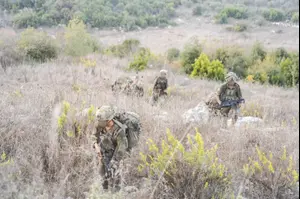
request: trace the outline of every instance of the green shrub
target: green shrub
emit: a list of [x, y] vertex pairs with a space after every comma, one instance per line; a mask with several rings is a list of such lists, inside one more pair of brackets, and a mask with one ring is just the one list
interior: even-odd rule
[[268, 77], [268, 80], [269, 84], [274, 85], [280, 86], [284, 86], [284, 78], [282, 74], [281, 73], [280, 68], [276, 69], [269, 70], [267, 73]]
[[21, 33], [21, 36], [18, 42], [18, 47], [19, 49], [28, 59], [41, 62], [44, 62], [50, 59], [56, 58], [58, 53], [58, 47], [56, 44], [55, 40], [53, 39], [45, 33], [44, 32], [40, 32], [32, 28], [30, 28], [25, 30], [25, 31]]
[[199, 198], [200, 195], [203, 198], [227, 198], [231, 192], [231, 176], [227, 174], [225, 166], [219, 162], [216, 154], [217, 146], [207, 150], [204, 147], [204, 142], [202, 137], [197, 130], [195, 137], [187, 136], [188, 143], [186, 147], [181, 144], [179, 140], [174, 137], [168, 129], [167, 134], [167, 139], [162, 140], [161, 145], [154, 143], [151, 139], [147, 142], [148, 146], [148, 150], [145, 154], [140, 152], [141, 162], [138, 168], [140, 172], [147, 171], [151, 177], [159, 179], [162, 174], [162, 178], [161, 184], [158, 182], [157, 190], [153, 190], [156, 198], [163, 198], [163, 195], [167, 195], [171, 198]]
[[223, 14], [228, 17], [238, 19], [244, 19], [248, 18], [247, 13], [247, 11], [245, 9], [236, 7], [226, 7], [228, 8], [224, 8], [221, 12], [221, 14]]
[[274, 22], [283, 21], [285, 19], [284, 14], [280, 11], [275, 9], [271, 9], [267, 11], [263, 11], [263, 16], [266, 20]]
[[40, 19], [36, 12], [34, 10], [30, 9], [23, 9], [17, 14], [13, 17], [13, 24], [18, 28], [36, 27], [35, 28], [39, 25], [40, 25]]
[[20, 64], [24, 59], [24, 54], [23, 54], [18, 50], [17, 45], [15, 38], [8, 38], [3, 42], [0, 41], [0, 65], [3, 69], [5, 72], [7, 68], [8, 67]]
[[196, 77], [198, 76], [210, 79], [219, 80], [224, 80], [224, 67], [222, 63], [218, 60], [215, 60], [211, 62], [210, 61], [207, 56], [203, 53], [202, 52], [198, 59], [196, 59], [195, 63], [192, 65], [193, 69], [192, 73], [191, 74], [192, 77]]
[[253, 46], [251, 52], [251, 58], [253, 63], [257, 61], [263, 61], [265, 58], [267, 54], [267, 53], [264, 49], [262, 45], [258, 42], [256, 42]]
[[147, 66], [147, 65], [152, 55], [149, 49], [147, 48], [141, 48], [134, 56], [134, 58], [132, 62], [130, 62], [129, 67], [130, 70], [141, 71], [148, 67]]
[[287, 58], [283, 60], [282, 61], [280, 64], [281, 69], [281, 73], [283, 74], [286, 86], [290, 86], [295, 87], [297, 82], [299, 81], [299, 54], [293, 54], [292, 53], [291, 58]]
[[181, 54], [181, 62], [183, 69], [186, 74], [191, 74], [191, 73], [193, 70], [192, 64], [194, 63], [196, 59], [200, 56], [202, 49], [202, 47], [197, 39], [192, 39], [186, 44], [185, 44], [184, 48]]
[[227, 24], [228, 22], [228, 17], [225, 13], [221, 13], [216, 16], [215, 17], [215, 22], [218, 24]]
[[[297, 183], [299, 178], [298, 172], [292, 156], [288, 157], [287, 152], [285, 146], [283, 149], [281, 154], [274, 154], [270, 152], [269, 153], [263, 152], [260, 148], [256, 147], [256, 156], [252, 157], [249, 157], [249, 163], [244, 165], [243, 169], [245, 176], [249, 180], [246, 186], [249, 188], [245, 191], [249, 198], [287, 198], [286, 193], [292, 189], [297, 187]], [[257, 190], [255, 194], [252, 190]]]
[[77, 18], [73, 18], [69, 23], [66, 29], [65, 36], [65, 41], [66, 43], [65, 48], [65, 52], [67, 55], [74, 56], [84, 56], [90, 53], [97, 51], [99, 48], [99, 46], [95, 39], [93, 39], [89, 33], [87, 33], [85, 25], [82, 20], [81, 20]]
[[291, 19], [293, 23], [299, 23], [299, 12], [295, 12], [295, 14], [294, 12]]
[[179, 59], [180, 54], [180, 50], [176, 48], [170, 48], [169, 50], [168, 48], [167, 54], [167, 58], [169, 62], [171, 62], [177, 59], [178, 57]]
[[139, 48], [140, 42], [138, 40], [134, 39], [126, 39], [122, 44], [118, 45], [114, 45], [110, 47], [106, 50], [106, 53], [111, 54], [118, 57], [123, 58], [131, 54], [131, 53], [135, 53]]
[[202, 15], [202, 7], [198, 5], [199, 6], [197, 6], [194, 8], [193, 9], [192, 14], [196, 16], [198, 16]]
[[235, 32], [242, 32], [247, 30], [247, 25], [245, 24], [236, 24], [233, 29], [234, 29]]
[[283, 59], [285, 59], [289, 57], [289, 55], [287, 51], [283, 48], [277, 48], [274, 53], [273, 55], [275, 60], [275, 63], [279, 65]]
[[218, 48], [216, 51], [216, 53], [214, 57], [216, 59], [222, 62], [222, 64], [226, 64], [226, 62], [230, 56], [229, 57], [229, 53], [227, 49], [222, 48]]
[[228, 59], [225, 65], [225, 67], [229, 70], [234, 72], [240, 77], [246, 77], [247, 73], [247, 69], [249, 68], [250, 64], [248, 58], [241, 54], [242, 55], [231, 55]]

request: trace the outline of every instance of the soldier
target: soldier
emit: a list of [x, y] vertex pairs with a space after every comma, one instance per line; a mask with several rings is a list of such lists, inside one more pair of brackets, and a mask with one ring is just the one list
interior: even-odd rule
[[101, 160], [100, 164], [100, 176], [104, 177], [103, 188], [107, 190], [110, 185], [116, 192], [120, 189], [120, 176], [118, 172], [119, 162], [127, 155], [128, 141], [126, 135], [126, 127], [115, 119], [113, 119], [115, 115], [115, 109], [109, 106], [102, 106], [97, 110], [96, 114], [97, 122], [96, 127], [94, 131], [91, 136], [91, 139], [93, 143], [93, 147], [97, 152]]
[[167, 77], [167, 71], [165, 70], [161, 70], [160, 72], [160, 76], [156, 78], [153, 89], [152, 98], [152, 103], [153, 103], [157, 102], [159, 97], [166, 96], [167, 96], [167, 93], [165, 91], [168, 87], [168, 81], [166, 75]]
[[231, 72], [229, 72], [226, 76], [225, 78], [226, 82], [220, 86], [220, 87], [217, 91], [217, 92], [210, 96], [209, 97], [208, 101], [206, 103], [210, 109], [213, 114], [217, 114], [220, 110], [220, 114], [224, 117], [223, 120], [224, 124], [227, 124], [227, 120], [230, 110], [234, 111], [233, 112], [233, 121], [232, 119], [233, 124], [237, 121], [239, 112], [240, 104], [234, 105], [235, 106], [224, 107], [220, 107], [222, 102], [227, 101], [237, 100], [241, 100], [242, 99], [242, 95], [240, 87], [237, 83], [238, 78], [235, 73]]

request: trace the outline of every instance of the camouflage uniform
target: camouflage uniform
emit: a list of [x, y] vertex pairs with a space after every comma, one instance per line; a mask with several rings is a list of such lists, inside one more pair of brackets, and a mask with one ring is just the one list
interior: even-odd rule
[[[106, 189], [110, 186], [118, 190], [120, 182], [120, 176], [118, 172], [119, 164], [120, 160], [121, 160], [125, 157], [127, 153], [128, 143], [125, 131], [126, 127], [119, 122], [113, 119], [114, 115], [114, 111], [111, 107], [107, 106], [103, 106], [97, 110], [96, 114], [97, 120], [97, 125], [95, 130], [91, 136], [91, 140], [93, 144], [97, 143], [100, 146], [102, 159], [101, 160], [100, 170], [100, 174], [104, 179], [103, 188]], [[110, 121], [111, 119], [113, 122], [113, 126], [109, 129], [105, 128], [103, 121]], [[108, 175], [109, 170], [110, 168], [112, 172], [112, 176]]]
[[[234, 124], [237, 121], [238, 117], [239, 109], [239, 105], [237, 106], [231, 107], [227, 107], [219, 108], [219, 102], [230, 100], [238, 100], [242, 99], [242, 95], [240, 87], [236, 82], [238, 78], [237, 77], [234, 73], [231, 72], [226, 75], [226, 83], [222, 84], [215, 94], [214, 92], [212, 95], [211, 95], [206, 103], [208, 106], [210, 110], [213, 115], [218, 115], [219, 112], [224, 118], [224, 123], [227, 122], [228, 115], [231, 110], [233, 111], [233, 120]], [[231, 81], [235, 82], [232, 84], [231, 88], [227, 83]]]
[[152, 98], [152, 102], [157, 102], [159, 97], [166, 96], [167, 96], [167, 93], [165, 91], [168, 87], [168, 81], [166, 77], [167, 73], [167, 71], [165, 70], [161, 70], [160, 72], [160, 76], [157, 78], [156, 78], [153, 89]]

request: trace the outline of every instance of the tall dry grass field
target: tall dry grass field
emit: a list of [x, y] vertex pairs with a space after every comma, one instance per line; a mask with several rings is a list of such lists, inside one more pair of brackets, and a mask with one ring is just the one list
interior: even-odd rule
[[[187, 110], [194, 107], [206, 98], [220, 83], [206, 80], [187, 80], [179, 74], [169, 73], [170, 87], [170, 96], [167, 102], [159, 107], [152, 107], [148, 101], [150, 97], [149, 93], [158, 70], [147, 70], [140, 73], [143, 77], [146, 94], [143, 98], [137, 98], [120, 95], [114, 95], [111, 91], [110, 86], [116, 78], [122, 75], [134, 75], [134, 73], [125, 73], [123, 69], [127, 64], [126, 60], [119, 60], [94, 54], [93, 58], [97, 63], [94, 74], [90, 73], [78, 62], [66, 59], [60, 59], [46, 64], [26, 65], [11, 68], [0, 72], [0, 151], [2, 155], [0, 163], [0, 198], [53, 198], [57, 199], [70, 198], [148, 198], [155, 188], [154, 198], [180, 198], [180, 194], [173, 196], [163, 182], [159, 182], [157, 178], [151, 177], [145, 172], [139, 172], [137, 168], [140, 162], [140, 152], [147, 153], [147, 140], [151, 139], [158, 145], [165, 138], [167, 128], [180, 140], [185, 133], [188, 127], [183, 121], [181, 115]], [[221, 130], [218, 122], [211, 121], [207, 124], [195, 124], [204, 139], [205, 147], [209, 148], [218, 143], [217, 154], [219, 161], [227, 167], [227, 171], [232, 177], [233, 193], [236, 197], [240, 193], [248, 198], [298, 198], [298, 194], [296, 190], [285, 191], [281, 196], [274, 194], [274, 190], [269, 190], [270, 184], [265, 186], [250, 181], [243, 177], [243, 165], [249, 161], [249, 157], [254, 157], [256, 153], [255, 147], [259, 146], [261, 150], [272, 153], [274, 157], [280, 156], [285, 145], [288, 155], [293, 155], [293, 160], [298, 168], [299, 164], [299, 90], [249, 84], [241, 82], [241, 87], [246, 102], [242, 110], [255, 111], [264, 119], [264, 125], [260, 127], [250, 126], [246, 128], [230, 128], [226, 130]], [[132, 192], [123, 190], [119, 193], [113, 194], [104, 192], [101, 187], [101, 180], [98, 174], [97, 160], [88, 138], [89, 133], [93, 126], [92, 122], [81, 128], [80, 134], [74, 134], [74, 121], [80, 122], [79, 111], [92, 106], [96, 107], [106, 104], [111, 104], [138, 113], [141, 117], [143, 128], [140, 144], [132, 154], [130, 158], [125, 161], [123, 169], [124, 187], [136, 187], [138, 191]], [[67, 101], [69, 108], [63, 131], [59, 131], [59, 120]], [[182, 175], [178, 180], [188, 180], [188, 171], [181, 167]], [[197, 181], [189, 182], [188, 187], [194, 190], [198, 189]], [[186, 133], [194, 135], [196, 131], [192, 128]], [[163, 118], [157, 116], [162, 112], [168, 115]], [[178, 193], [186, 191], [184, 187]], [[183, 138], [184, 146], [187, 140]]]

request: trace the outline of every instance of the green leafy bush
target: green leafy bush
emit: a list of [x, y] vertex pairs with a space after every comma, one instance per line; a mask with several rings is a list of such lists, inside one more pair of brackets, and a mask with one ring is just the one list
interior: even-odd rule
[[196, 16], [198, 16], [202, 15], [202, 7], [198, 5], [199, 6], [197, 6], [194, 8], [193, 9], [192, 14]]
[[194, 70], [193, 69], [192, 65], [195, 61], [200, 55], [202, 51], [202, 47], [197, 39], [192, 38], [187, 44], [185, 44], [184, 48], [181, 54], [181, 62], [183, 69], [186, 74], [192, 74], [190, 73]]
[[218, 24], [227, 24], [228, 22], [228, 17], [225, 13], [221, 13], [216, 16], [215, 17], [215, 22]]
[[14, 66], [20, 64], [24, 59], [24, 54], [23, 54], [18, 50], [17, 45], [15, 38], [6, 38], [6, 40], [2, 42], [0, 40], [0, 66], [4, 69], [2, 70], [6, 71], [7, 67]]
[[251, 58], [253, 63], [257, 61], [263, 61], [265, 58], [267, 54], [267, 53], [264, 49], [262, 45], [258, 42], [256, 42], [253, 46], [251, 52]]
[[283, 21], [285, 18], [283, 12], [280, 11], [275, 9], [269, 9], [271, 10], [263, 11], [263, 16], [266, 20], [274, 22]]
[[280, 65], [282, 74], [283, 74], [285, 82], [286, 85], [289, 86], [295, 87], [297, 82], [299, 81], [299, 54], [293, 54], [292, 53], [291, 58], [287, 58], [281, 61]]
[[295, 12], [295, 14], [294, 12], [291, 19], [293, 23], [299, 23], [299, 12]]
[[25, 31], [21, 33], [21, 36], [18, 42], [18, 47], [19, 49], [28, 59], [41, 62], [44, 62], [50, 59], [56, 58], [57, 57], [59, 48], [56, 44], [55, 40], [50, 37], [46, 33], [38, 31], [32, 28], [30, 28], [25, 30]]
[[248, 18], [247, 11], [245, 9], [236, 7], [228, 7], [221, 10], [221, 11], [216, 17], [217, 23], [223, 24], [227, 23], [227, 18], [244, 19]]
[[147, 66], [147, 65], [149, 61], [152, 56], [152, 55], [149, 49], [147, 48], [141, 48], [134, 56], [134, 58], [132, 62], [130, 62], [129, 67], [130, 70], [141, 71], [148, 67]]
[[229, 196], [231, 192], [231, 176], [227, 174], [225, 166], [219, 162], [216, 154], [217, 146], [207, 150], [204, 147], [204, 142], [202, 137], [198, 131], [197, 131], [195, 136], [187, 136], [188, 143], [186, 147], [181, 144], [179, 140], [174, 137], [168, 129], [166, 140], [162, 140], [161, 145], [154, 143], [151, 139], [147, 142], [148, 146], [147, 154], [141, 153], [141, 163], [138, 167], [139, 171], [148, 171], [149, 175], [159, 179], [162, 173], [162, 180], [161, 184], [158, 184], [157, 190], [154, 190], [155, 198], [163, 198], [163, 195], [167, 195], [171, 198], [199, 198], [200, 195], [203, 198], [225, 198]]
[[66, 29], [65, 36], [64, 34], [66, 44], [65, 45], [65, 49], [64, 49], [66, 54], [72, 56], [84, 56], [90, 53], [95, 52], [99, 49], [99, 46], [95, 39], [93, 39], [89, 33], [87, 33], [85, 25], [82, 20], [81, 20], [77, 18], [73, 18], [69, 23]]
[[[298, 172], [292, 156], [288, 157], [287, 152], [285, 146], [283, 149], [281, 154], [266, 153], [256, 146], [256, 157], [249, 157], [249, 163], [244, 165], [243, 169], [245, 176], [251, 183], [246, 183], [249, 188], [245, 193], [251, 198], [286, 198], [288, 191], [292, 189], [297, 187], [297, 183], [299, 178]], [[249, 190], [258, 190], [254, 192]]]
[[201, 53], [201, 54], [199, 57], [192, 66], [193, 66], [193, 70], [191, 74], [192, 77], [196, 77], [198, 76], [210, 79], [219, 80], [224, 80], [224, 73], [225, 73], [223, 64], [218, 60], [215, 60], [211, 62], [210, 61], [207, 56], [203, 53]]
[[170, 48], [169, 50], [168, 48], [167, 54], [167, 58], [169, 62], [171, 62], [177, 59], [178, 57], [179, 59], [180, 54], [180, 50], [176, 48]]
[[131, 54], [136, 52], [139, 48], [140, 42], [138, 40], [134, 39], [126, 39], [122, 44], [118, 45], [114, 45], [108, 48], [106, 51], [107, 54], [111, 54], [118, 57], [123, 58], [130, 55]]
[[24, 9], [13, 17], [13, 24], [18, 28], [36, 27], [35, 28], [39, 25], [40, 25], [40, 19], [36, 12], [34, 10], [30, 9]]
[[283, 48], [277, 48], [273, 54], [275, 61], [275, 63], [279, 65], [283, 59], [285, 59], [289, 57], [289, 55], [287, 51]]
[[236, 24], [236, 26], [235, 24], [233, 28], [235, 32], [242, 32], [247, 30], [247, 25], [245, 24]]

